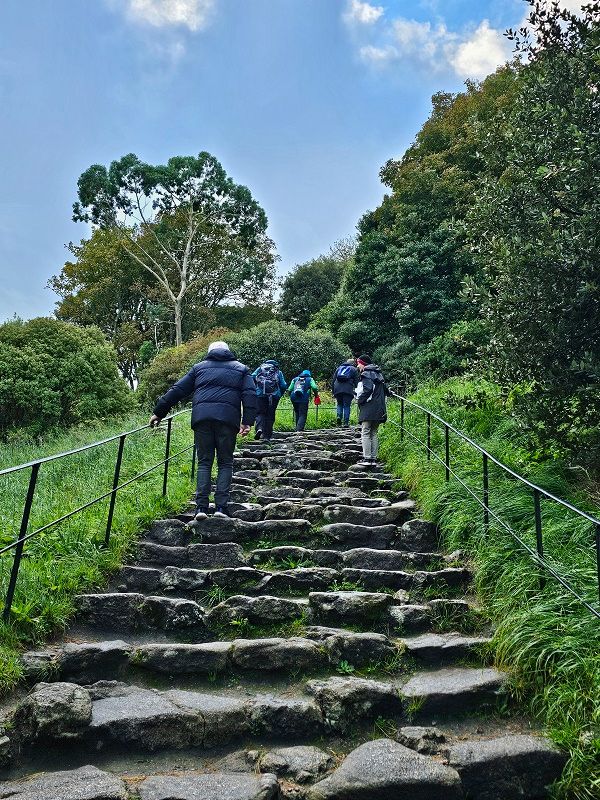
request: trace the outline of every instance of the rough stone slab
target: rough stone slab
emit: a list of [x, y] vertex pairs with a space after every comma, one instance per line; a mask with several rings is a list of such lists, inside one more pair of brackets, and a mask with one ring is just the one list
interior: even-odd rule
[[239, 738], [249, 731], [249, 724], [248, 720], [249, 704], [248, 700], [235, 697], [174, 689], [163, 693], [163, 697], [172, 703], [182, 711], [190, 715], [202, 724], [202, 744], [206, 746], [213, 746], [217, 744], [224, 744]]
[[416, 604], [406, 604], [396, 605], [395, 602], [387, 611], [386, 621], [392, 632], [401, 633], [422, 631], [428, 628], [431, 624], [431, 610], [428, 605]]
[[279, 786], [274, 774], [249, 775], [230, 773], [213, 773], [213, 774], [178, 776], [153, 776], [145, 780], [139, 787], [140, 800], [276, 800], [279, 796]]
[[80, 611], [80, 616], [90, 624], [109, 630], [118, 628], [125, 630], [150, 629], [175, 630], [204, 630], [204, 615], [198, 604], [190, 600], [157, 596], [148, 596], [136, 593], [81, 594], [77, 599]]
[[182, 566], [186, 566], [188, 561], [188, 551], [187, 547], [171, 547], [148, 542], [140, 541], [137, 547], [138, 559], [144, 564], [156, 565], [160, 566], [165, 565]]
[[301, 598], [281, 598], [267, 595], [255, 597], [251, 597], [243, 595], [236, 595], [227, 599], [210, 610], [207, 615], [206, 620], [209, 627], [216, 625], [225, 624], [237, 619], [247, 619], [250, 623], [260, 625], [294, 620], [300, 618], [306, 613], [308, 606], [308, 600]]
[[301, 784], [316, 780], [320, 776], [331, 768], [335, 764], [332, 756], [319, 748], [312, 746], [293, 746], [273, 749], [265, 753], [258, 751], [248, 751], [246, 755], [248, 762], [255, 765], [262, 773], [272, 773], [280, 777], [287, 778]]
[[149, 593], [154, 594], [160, 591], [161, 585], [161, 578], [163, 570], [157, 568], [134, 566], [124, 566], [119, 571], [115, 580], [115, 587], [117, 591], [127, 593]]
[[382, 663], [394, 656], [399, 651], [384, 634], [369, 632], [356, 632], [343, 629], [318, 626], [310, 626], [305, 629], [305, 637], [321, 643], [327, 649], [331, 663], [338, 664], [342, 661], [346, 661], [354, 667], [360, 667], [375, 663]]
[[360, 585], [367, 591], [376, 591], [386, 589], [391, 589], [396, 590], [403, 589], [408, 590], [412, 588], [413, 584], [413, 574], [396, 570], [384, 570], [345, 568], [341, 570], [341, 579], [353, 583]]
[[331, 775], [308, 789], [305, 800], [392, 800], [404, 798], [415, 800], [462, 800], [463, 794], [459, 776], [455, 770], [428, 757], [418, 754], [398, 743], [388, 739], [379, 739], [362, 745], [348, 755], [340, 767]]
[[255, 470], [260, 469], [260, 462], [258, 458], [242, 457], [234, 455], [233, 463], [234, 473], [238, 471], [249, 470]]
[[31, 693], [18, 703], [14, 717], [15, 728], [23, 740], [30, 743], [36, 740], [61, 740], [77, 738], [88, 726], [92, 718], [92, 702], [90, 694], [86, 689], [75, 684], [61, 681], [53, 683], [39, 683], [34, 686]]
[[192, 544], [187, 549], [187, 566], [199, 569], [208, 569], [231, 568], [246, 566], [246, 562], [243, 549], [240, 545], [232, 542], [208, 544]]
[[205, 726], [203, 718], [197, 713], [180, 707], [169, 700], [167, 693], [163, 694], [150, 690], [139, 689], [135, 686], [135, 690], [120, 696], [111, 696], [94, 701], [92, 709], [92, 717], [89, 734], [97, 743], [130, 746], [134, 745], [148, 751], [167, 747], [182, 748], [201, 744], [205, 736]]
[[253, 591], [257, 590], [261, 582], [269, 573], [250, 567], [241, 567], [237, 568], [226, 568], [209, 571], [210, 584], [229, 590], [244, 591]]
[[392, 504], [389, 499], [382, 497], [370, 497], [360, 496], [360, 497], [351, 498], [350, 505], [359, 507], [372, 508], [377, 508], [388, 507]]
[[434, 672], [418, 673], [401, 687], [401, 693], [407, 700], [418, 705], [418, 710], [423, 713], [453, 713], [477, 708], [495, 703], [507, 679], [507, 675], [492, 668], [463, 668], [458, 667], [442, 669]]
[[436, 553], [417, 553], [395, 550], [382, 550], [365, 547], [363, 548], [356, 548], [346, 551], [343, 555], [344, 566], [350, 568], [376, 570], [395, 570], [418, 569], [426, 566], [443, 564], [443, 559], [441, 555]]
[[146, 532], [143, 537], [145, 541], [167, 546], [185, 546], [191, 541], [191, 531], [183, 522], [178, 519], [165, 519], [155, 521]]
[[353, 722], [371, 718], [379, 714], [390, 716], [403, 714], [403, 703], [396, 686], [392, 683], [388, 683], [356, 677], [342, 677], [334, 676], [324, 680], [309, 680], [306, 685], [307, 692], [314, 697], [322, 712], [325, 722], [334, 729], [343, 731]]
[[299, 738], [313, 738], [321, 733], [323, 729], [323, 717], [322, 712], [318, 704], [312, 700], [276, 697], [271, 695], [260, 695], [253, 698], [250, 705], [250, 728], [254, 734], [258, 732], [269, 736], [295, 740]]
[[469, 569], [463, 568], [444, 568], [444, 569], [428, 571], [416, 571], [413, 575], [413, 583], [415, 590], [421, 590], [425, 588], [438, 586], [443, 587], [466, 587], [472, 580], [472, 573]]
[[326, 497], [326, 498], [342, 496], [346, 498], [364, 498], [364, 494], [360, 489], [340, 486], [320, 486], [310, 491], [310, 497]]
[[474, 800], [513, 800], [518, 797], [524, 800], [537, 800], [548, 796], [548, 786], [559, 778], [567, 760], [566, 754], [562, 753], [545, 738], [528, 735], [509, 735], [492, 739], [458, 743], [448, 750], [449, 764], [459, 772], [467, 795]]
[[438, 729], [434, 727], [410, 726], [399, 728], [397, 739], [401, 744], [423, 754], [435, 755], [439, 753], [442, 746], [446, 740], [445, 735]]
[[[391, 524], [396, 525], [403, 523], [408, 519], [416, 507], [415, 501], [405, 500], [383, 508], [370, 508], [347, 505], [329, 506], [325, 513], [326, 520], [332, 523], [347, 523], [371, 527]], [[419, 550], [427, 550], [428, 548], [420, 547]]]
[[86, 684], [91, 683], [104, 679], [107, 675], [115, 676], [126, 666], [132, 649], [131, 645], [121, 640], [113, 641], [87, 642], [81, 643], [69, 642], [64, 645], [57, 664], [59, 674], [63, 680]]
[[256, 565], [260, 565], [272, 560], [281, 562], [290, 559], [296, 562], [308, 561], [317, 566], [337, 569], [342, 563], [342, 555], [339, 551], [333, 550], [314, 550], [307, 548], [296, 546], [278, 546], [272, 548], [256, 550], [251, 552], [248, 560], [250, 564]]
[[260, 592], [277, 593], [297, 592], [326, 591], [339, 575], [338, 570], [322, 567], [298, 567], [298, 568], [271, 573], [265, 576], [261, 582], [255, 589]]
[[232, 664], [237, 668], [248, 670], [315, 669], [328, 663], [327, 656], [316, 643], [305, 638], [297, 637], [288, 638], [252, 639], [237, 639], [233, 642], [230, 656]]
[[379, 525], [375, 527], [345, 522], [336, 522], [324, 525], [320, 532], [338, 546], [346, 548], [368, 547], [372, 549], [387, 549], [395, 538], [397, 534], [397, 527], [393, 525]]
[[228, 664], [228, 657], [232, 648], [232, 642], [209, 642], [198, 644], [149, 644], [138, 647], [131, 653], [131, 663], [136, 666], [153, 671], [172, 675], [187, 674], [212, 674], [226, 671]]
[[93, 766], [84, 766], [79, 769], [41, 774], [20, 781], [0, 783], [0, 798], [11, 798], [11, 800], [126, 800], [128, 794], [122, 780]]
[[313, 592], [309, 594], [309, 603], [317, 618], [325, 620], [346, 623], [356, 622], [361, 624], [382, 619], [392, 600], [389, 594], [357, 591], [333, 591], [331, 592]]
[[489, 643], [491, 639], [487, 637], [466, 636], [459, 633], [446, 633], [442, 634], [428, 633], [417, 637], [405, 638], [401, 640], [408, 654], [427, 662], [435, 662], [462, 659], [472, 654], [475, 649]]
[[433, 551], [439, 548], [440, 537], [437, 527], [434, 523], [419, 519], [412, 519], [403, 524], [399, 533], [399, 546], [407, 550], [417, 552]]

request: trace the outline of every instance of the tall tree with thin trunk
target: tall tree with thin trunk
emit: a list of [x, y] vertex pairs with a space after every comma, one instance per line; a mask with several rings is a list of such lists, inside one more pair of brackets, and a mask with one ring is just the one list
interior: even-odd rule
[[73, 219], [118, 232], [123, 246], [132, 258], [154, 277], [172, 311], [176, 344], [182, 343], [182, 317], [186, 298], [193, 294], [195, 303], [211, 307], [227, 299], [258, 301], [272, 290], [275, 257], [274, 244], [267, 234], [267, 216], [247, 187], [234, 183], [214, 156], [203, 151], [196, 157], [173, 157], [164, 165], [147, 165], [132, 153], [112, 162], [109, 168], [99, 165], [90, 166], [80, 177], [78, 183], [78, 199], [73, 208]]

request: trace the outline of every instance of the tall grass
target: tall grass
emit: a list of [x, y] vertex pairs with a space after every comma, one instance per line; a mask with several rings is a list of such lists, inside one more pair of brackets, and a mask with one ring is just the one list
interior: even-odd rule
[[[189, 498], [191, 490], [190, 474], [191, 452], [170, 462], [167, 498], [162, 497], [162, 467], [120, 491], [117, 498], [109, 548], [102, 547], [106, 525], [108, 499], [94, 505], [61, 524], [50, 528], [26, 542], [9, 624], [0, 624], [0, 690], [10, 688], [20, 677], [19, 651], [24, 646], [32, 646], [64, 628], [74, 611], [74, 596], [79, 592], [105, 586], [107, 575], [119, 565], [131, 549], [138, 533], [151, 520], [181, 509]], [[39, 528], [111, 489], [118, 441], [41, 465], [28, 531]], [[0, 469], [78, 447], [145, 424], [147, 416], [136, 415], [114, 422], [69, 430], [40, 442], [15, 442], [3, 448], [0, 457]], [[126, 438], [120, 481], [124, 482], [164, 459], [166, 440], [164, 426], [157, 430], [145, 429]], [[17, 540], [30, 471], [26, 470], [0, 477], [0, 548]], [[171, 454], [193, 443], [188, 414], [184, 414], [174, 419], [171, 444]], [[11, 550], [0, 557], [0, 600], [4, 601], [14, 555]]]
[[[440, 524], [446, 548], [463, 548], [474, 563], [478, 593], [497, 629], [494, 638], [496, 664], [510, 671], [513, 696], [545, 725], [552, 739], [572, 754], [562, 779], [554, 790], [556, 797], [596, 800], [600, 797], [600, 621], [550, 576], [541, 586], [539, 567], [503, 526], [492, 517], [488, 532], [484, 527], [482, 507], [453, 477], [446, 483], [443, 465], [426, 459], [425, 449], [408, 436], [400, 441], [398, 406], [391, 408], [391, 421], [382, 432], [382, 455], [416, 497], [425, 515]], [[594, 513], [589, 498], [579, 489], [566, 465], [558, 460], [537, 460], [528, 449], [526, 437], [504, 408], [498, 387], [493, 384], [452, 379], [438, 386], [424, 386], [410, 398], [442, 416], [514, 470], [554, 494]], [[585, 520], [551, 501], [541, 500], [545, 557], [592, 606], [599, 609], [593, 527]], [[532, 491], [490, 464], [490, 506], [499, 519], [535, 549], [535, 530]], [[451, 435], [451, 461], [453, 470], [478, 497], [482, 497], [482, 471], [481, 454]], [[425, 416], [407, 406], [405, 425], [417, 438], [426, 441]], [[432, 447], [441, 457], [444, 453], [443, 430], [432, 427]]]

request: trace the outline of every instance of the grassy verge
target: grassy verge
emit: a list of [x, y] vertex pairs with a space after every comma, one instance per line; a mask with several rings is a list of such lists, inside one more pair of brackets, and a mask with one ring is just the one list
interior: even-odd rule
[[[496, 627], [494, 646], [496, 664], [511, 671], [513, 695], [543, 723], [552, 739], [572, 754], [560, 784], [554, 788], [554, 797], [590, 800], [600, 797], [600, 622], [551, 577], [541, 589], [538, 568], [504, 528], [492, 519], [489, 534], [485, 532], [481, 507], [455, 479], [446, 482], [442, 465], [427, 462], [424, 449], [407, 436], [402, 443], [398, 427], [390, 423], [382, 428], [382, 456], [410, 489], [427, 517], [440, 523], [447, 549], [463, 548], [474, 561], [478, 593]], [[593, 512], [588, 498], [579, 490], [565, 464], [555, 460], [536, 460], [528, 450], [526, 439], [504, 408], [498, 387], [493, 384], [452, 379], [440, 385], [422, 388], [410, 398], [436, 412], [520, 474], [553, 493]], [[593, 526], [550, 501], [541, 501], [545, 556], [588, 602], [598, 607]], [[490, 467], [490, 506], [501, 519], [535, 548], [532, 491]], [[481, 498], [481, 454], [451, 437], [451, 462], [459, 477]], [[422, 440], [426, 439], [426, 419], [416, 411], [408, 410], [405, 426]], [[432, 428], [432, 447], [442, 457], [444, 450], [443, 431]], [[398, 420], [399, 408], [391, 408], [391, 420]]]
[[[321, 392], [321, 398], [322, 402], [317, 414], [317, 407], [310, 401], [306, 427], [307, 430], [321, 428], [334, 427], [336, 423], [336, 402], [334, 397], [328, 392]], [[276, 417], [275, 430], [288, 431], [295, 429], [293, 407], [290, 399], [287, 397], [280, 401], [277, 410]], [[353, 402], [351, 412], [350, 423], [355, 425], [357, 418], [357, 411], [356, 404]]]
[[[34, 537], [26, 543], [9, 624], [0, 624], [0, 691], [10, 688], [20, 677], [19, 652], [63, 629], [74, 610], [73, 598], [76, 593], [105, 586], [107, 574], [116, 568], [131, 549], [138, 533], [152, 520], [182, 508], [191, 495], [190, 472], [191, 452], [170, 462], [167, 498], [162, 497], [162, 467], [156, 470], [118, 493], [109, 548], [100, 547], [105, 532], [108, 499], [94, 505], [65, 522]], [[34, 530], [111, 489], [118, 442], [112, 443], [41, 466], [28, 530]], [[2, 449], [0, 468], [71, 449], [144, 425], [149, 415], [143, 414], [108, 423], [72, 429], [41, 442], [14, 443]], [[164, 459], [166, 439], [164, 428], [154, 431], [147, 429], [126, 438], [120, 481], [123, 482]], [[29, 475], [27, 471], [0, 477], [0, 548], [17, 539]], [[172, 454], [192, 443], [188, 414], [184, 414], [174, 419], [171, 446]], [[0, 599], [4, 600], [14, 554], [9, 551], [0, 558]]]

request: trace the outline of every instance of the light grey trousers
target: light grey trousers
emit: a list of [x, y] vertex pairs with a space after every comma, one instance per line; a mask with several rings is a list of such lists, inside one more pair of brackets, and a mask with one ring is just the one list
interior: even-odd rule
[[361, 436], [364, 459], [376, 459], [377, 457], [379, 444], [378, 433], [380, 422], [372, 421], [362, 421]]

